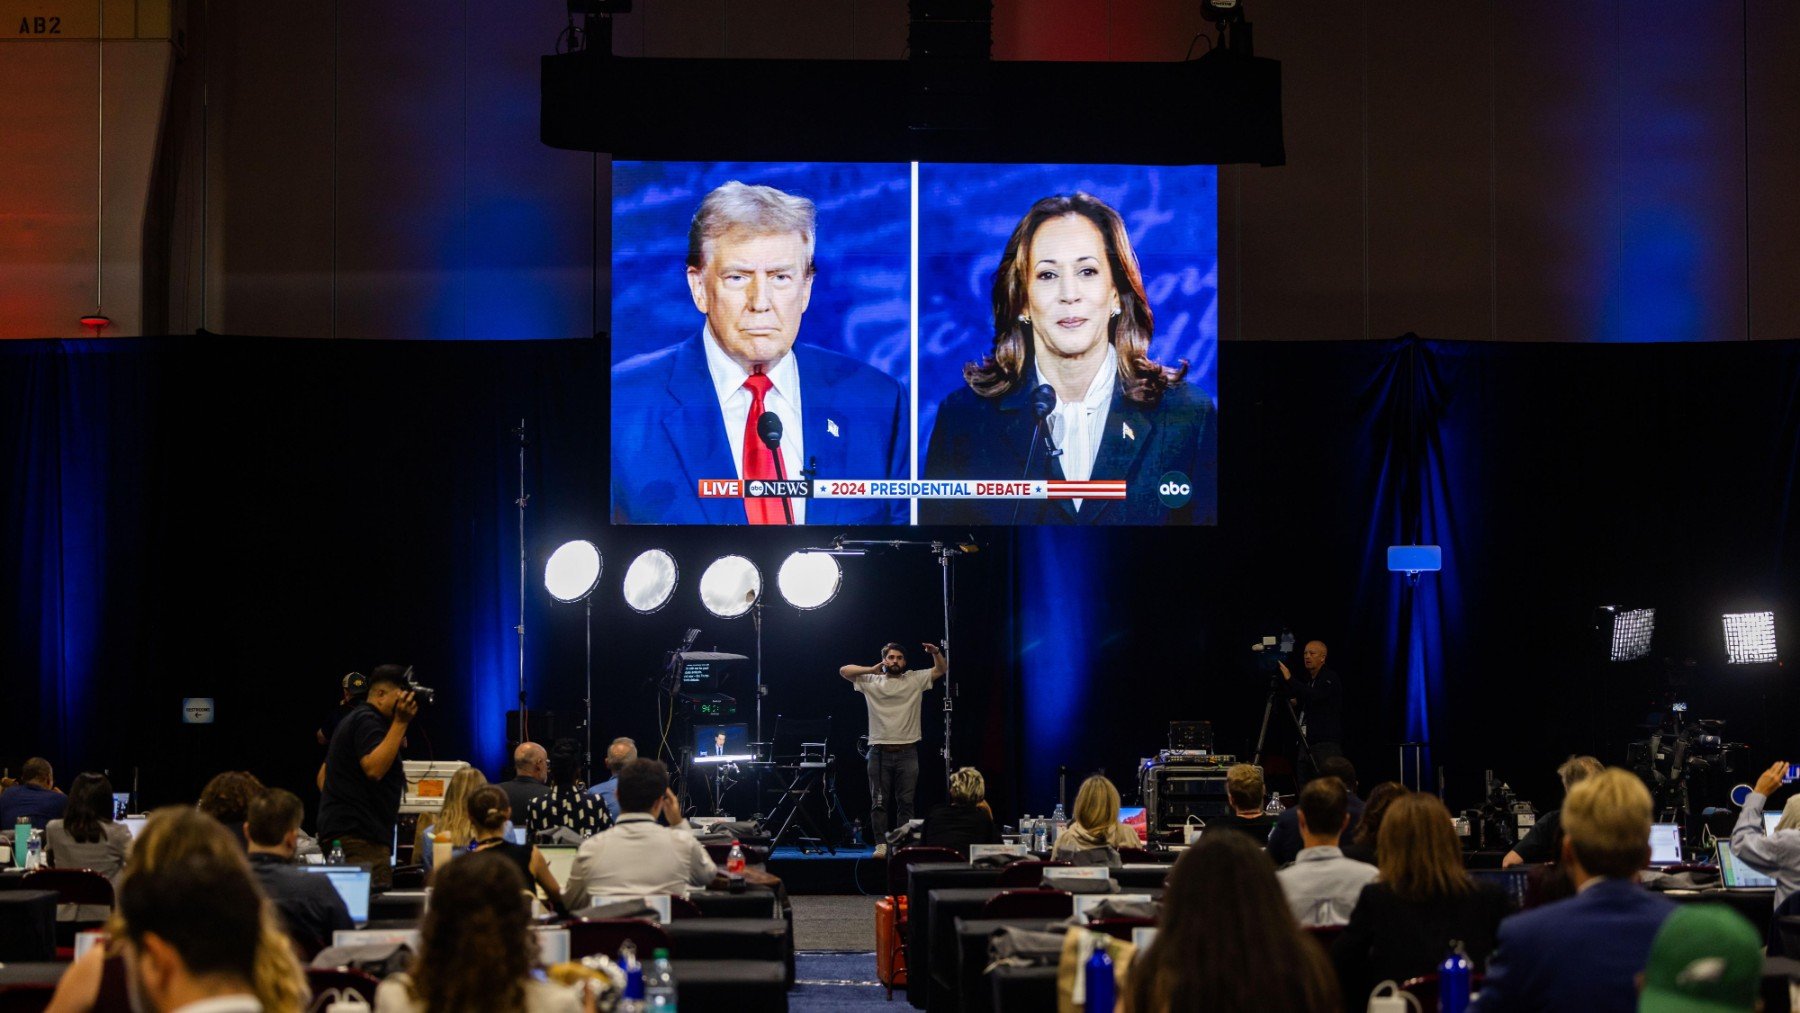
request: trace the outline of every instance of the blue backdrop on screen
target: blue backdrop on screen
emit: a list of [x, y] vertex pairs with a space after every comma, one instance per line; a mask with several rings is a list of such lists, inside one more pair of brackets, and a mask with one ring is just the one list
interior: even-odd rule
[[919, 173], [920, 319], [917, 387], [919, 407], [917, 442], [921, 455], [928, 448], [938, 402], [962, 384], [962, 365], [979, 359], [993, 346], [992, 285], [1007, 240], [1022, 217], [1039, 198], [1082, 190], [1119, 211], [1131, 236], [1156, 324], [1150, 356], [1166, 365], [1185, 358], [1191, 366], [1186, 380], [1217, 401], [1217, 242], [1216, 167], [922, 164]]
[[848, 354], [907, 384], [909, 368], [910, 166], [895, 163], [735, 163], [615, 162], [613, 168], [612, 348], [615, 365], [698, 334], [703, 320], [691, 301], [685, 274], [688, 230], [693, 214], [707, 193], [730, 180], [766, 185], [815, 201], [818, 213], [815, 259], [818, 273], [798, 341]]

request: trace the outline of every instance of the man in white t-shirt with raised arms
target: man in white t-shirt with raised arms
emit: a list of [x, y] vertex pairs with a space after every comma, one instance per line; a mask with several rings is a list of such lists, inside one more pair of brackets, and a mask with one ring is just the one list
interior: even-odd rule
[[866, 700], [869, 722], [868, 770], [871, 798], [871, 827], [876, 839], [875, 857], [886, 856], [885, 837], [891, 827], [903, 826], [912, 818], [919, 766], [916, 745], [920, 739], [922, 694], [947, 673], [947, 659], [936, 644], [924, 643], [923, 648], [934, 660], [931, 669], [906, 670], [906, 651], [896, 642], [883, 647], [881, 663], [873, 666], [845, 665], [839, 671]]

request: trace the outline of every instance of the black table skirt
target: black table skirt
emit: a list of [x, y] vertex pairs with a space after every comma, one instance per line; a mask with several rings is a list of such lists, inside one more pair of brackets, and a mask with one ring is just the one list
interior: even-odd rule
[[955, 923], [957, 962], [955, 981], [963, 1013], [982, 1013], [992, 1009], [992, 990], [983, 978], [989, 958], [989, 944], [993, 931], [1003, 927], [1014, 927], [1034, 931], [1049, 931], [1063, 923], [1056, 920], [1003, 920], [958, 918]]
[[791, 929], [785, 919], [764, 918], [754, 919], [708, 917], [696, 919], [678, 919], [664, 926], [673, 944], [672, 953], [681, 960], [709, 960], [742, 959], [780, 962], [784, 969], [784, 985], [792, 986], [794, 971], [794, 951]]
[[931, 955], [929, 951], [928, 899], [930, 891], [942, 889], [984, 887], [996, 890], [1000, 875], [998, 870], [972, 867], [966, 863], [922, 863], [908, 868], [909, 925], [907, 943], [908, 978], [907, 999], [912, 1006], [924, 1010], [928, 1005]]
[[987, 976], [991, 985], [990, 996], [994, 1013], [1032, 1013], [1057, 1009], [1057, 968], [1053, 966], [1028, 968], [1004, 966], [997, 968]]
[[0, 963], [52, 961], [56, 955], [56, 911], [58, 895], [54, 891], [15, 889], [0, 893]]
[[683, 1011], [726, 1011], [730, 1013], [785, 1013], [787, 1006], [786, 972], [780, 961], [732, 960], [690, 960], [675, 957], [671, 962], [676, 980], [679, 1006]]
[[780, 917], [776, 894], [769, 887], [747, 887], [744, 891], [737, 893], [710, 890], [693, 892], [689, 898], [706, 918], [746, 918], [767, 919]]

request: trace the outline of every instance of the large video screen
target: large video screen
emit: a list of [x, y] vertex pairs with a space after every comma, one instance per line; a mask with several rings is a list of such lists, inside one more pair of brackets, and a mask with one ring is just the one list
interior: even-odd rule
[[638, 524], [988, 525], [997, 524], [1211, 525], [1217, 514], [1217, 209], [1215, 167], [892, 163], [725, 163], [615, 162], [613, 168], [611, 507], [614, 522]]

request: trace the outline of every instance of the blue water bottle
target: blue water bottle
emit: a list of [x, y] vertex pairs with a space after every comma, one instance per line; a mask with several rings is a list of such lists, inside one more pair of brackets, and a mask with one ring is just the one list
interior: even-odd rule
[[1439, 999], [1438, 1008], [1441, 1013], [1465, 1013], [1470, 1003], [1472, 966], [1461, 940], [1452, 940], [1450, 953], [1439, 966]]
[[1093, 950], [1085, 965], [1084, 1002], [1086, 1013], [1111, 1013], [1115, 1003], [1115, 988], [1114, 963], [1108, 951], [1106, 937], [1096, 933]]

